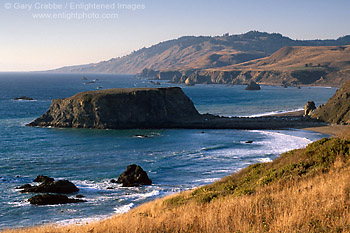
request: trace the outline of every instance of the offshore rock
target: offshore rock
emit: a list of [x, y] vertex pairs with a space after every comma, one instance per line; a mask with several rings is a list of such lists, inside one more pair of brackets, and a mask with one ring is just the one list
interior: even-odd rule
[[183, 92], [179, 87], [171, 87], [169, 88], [149, 88], [113, 89], [93, 91], [79, 93], [69, 98], [53, 100], [49, 109], [44, 115], [27, 125], [30, 126], [57, 127], [82, 128], [115, 129], [146, 128], [172, 128], [181, 127], [191, 121], [196, 121], [201, 117], [192, 102]]
[[316, 108], [314, 101], [309, 101], [305, 104], [304, 111], [304, 116], [308, 116], [312, 115], [313, 112]]
[[54, 182], [54, 178], [51, 178], [47, 176], [42, 175], [38, 175], [34, 180], [34, 182], [42, 182], [40, 183], [47, 182]]
[[37, 186], [30, 186], [32, 185], [26, 186], [20, 186], [23, 187], [22, 193], [68, 193], [74, 193], [79, 191], [79, 189], [71, 182], [67, 180], [57, 180], [59, 181], [49, 182], [44, 182]]
[[133, 187], [141, 185], [151, 185], [152, 183], [147, 174], [141, 167], [135, 164], [133, 164], [127, 166], [126, 171], [123, 172], [118, 178], [117, 183], [122, 183], [123, 185], [123, 187]]
[[253, 81], [251, 81], [247, 86], [245, 89], [246, 90], [260, 90], [261, 89], [260, 85]]
[[15, 100], [29, 100], [27, 101], [35, 100], [33, 98], [25, 96], [20, 96], [22, 97], [16, 97], [12, 99]]
[[38, 194], [40, 195], [36, 195], [28, 199], [29, 203], [35, 205], [47, 205], [64, 204], [71, 203], [86, 202], [85, 200], [70, 198], [69, 198], [65, 195], [61, 195], [43, 194]]

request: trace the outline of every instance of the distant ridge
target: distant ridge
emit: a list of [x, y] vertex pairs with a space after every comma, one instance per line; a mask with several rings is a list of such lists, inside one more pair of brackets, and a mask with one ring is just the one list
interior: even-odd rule
[[266, 57], [224, 67], [196, 70], [158, 72], [153, 74], [154, 78], [167, 79], [174, 83], [185, 83], [186, 80], [193, 84], [205, 84], [209, 83], [214, 84], [247, 84], [252, 81], [259, 84], [268, 85], [297, 86], [304, 85], [333, 86], [341, 86], [345, 81], [350, 80], [350, 45], [343, 46], [296, 46], [292, 47], [288, 46], [282, 48], [271, 55]]
[[325, 69], [341, 70], [350, 69], [350, 48], [349, 44], [344, 46], [299, 46], [291, 47], [287, 46], [280, 49], [271, 55], [263, 58], [230, 66], [219, 68], [221, 70], [243, 69], [260, 70], [285, 70], [316, 69], [320, 70]]
[[105, 73], [134, 74], [141, 73], [145, 68], [153, 70], [178, 70], [201, 69], [218, 68], [241, 63], [268, 56], [285, 46], [341, 46], [350, 44], [350, 35], [342, 37], [335, 40], [294, 40], [277, 33], [270, 33], [254, 31], [250, 31], [244, 34], [233, 35], [226, 34], [222, 36], [217, 36], [213, 37], [207, 36], [185, 36], [180, 38], [159, 43], [148, 48], [143, 48], [123, 57], [114, 58], [109, 60], [91, 64], [75, 66], [68, 66], [50, 71], [57, 72]]

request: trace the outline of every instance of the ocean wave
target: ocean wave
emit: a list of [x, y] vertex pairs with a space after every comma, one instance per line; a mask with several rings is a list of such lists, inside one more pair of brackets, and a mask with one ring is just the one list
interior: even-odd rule
[[146, 199], [152, 197], [161, 195], [160, 194], [160, 190], [153, 190], [149, 191], [146, 191], [138, 193], [132, 193], [134, 194], [127, 193], [118, 197], [119, 201], [132, 201], [137, 202], [142, 201]]
[[216, 146], [204, 147], [200, 149], [203, 151], [208, 151], [220, 149], [229, 148], [229, 146], [225, 145], [214, 145]]
[[250, 130], [249, 132], [263, 136], [264, 138], [256, 140], [251, 144], [247, 144], [244, 147], [224, 146], [211, 147], [209, 153], [203, 153], [200, 159], [203, 160], [226, 161], [229, 159], [235, 159], [244, 160], [250, 160], [255, 161], [260, 158], [266, 158], [267, 156], [271, 159], [278, 155], [287, 151], [304, 147], [313, 142], [307, 138], [298, 136], [289, 135], [276, 131]]
[[15, 207], [19, 207], [30, 206], [30, 205], [29, 201], [12, 201], [10, 202], [5, 203], [7, 204]]
[[108, 215], [104, 215], [91, 217], [81, 218], [66, 219], [64, 220], [56, 221], [55, 224], [63, 226], [68, 225], [82, 225], [93, 222], [102, 220], [112, 216], [112, 214]]
[[119, 214], [125, 213], [129, 211], [134, 205], [133, 203], [130, 203], [125, 205], [119, 206], [114, 208], [114, 213]]
[[201, 179], [193, 180], [194, 183], [199, 183], [203, 184], [208, 183], [212, 183], [220, 179], [221, 178], [204, 178], [206, 179]]
[[265, 163], [272, 162], [273, 160], [269, 158], [258, 158], [260, 159], [256, 159], [260, 162]]
[[228, 173], [234, 171], [231, 169], [216, 169], [218, 170], [214, 170], [203, 173], [205, 174], [209, 174], [222, 173]]
[[249, 115], [241, 116], [244, 117], [260, 117], [272, 115], [281, 114], [293, 112], [304, 110], [304, 108], [296, 108], [298, 109], [287, 110], [273, 111], [264, 113]]
[[78, 188], [85, 192], [90, 193], [94, 193], [102, 191], [109, 191], [113, 189], [109, 189], [112, 185], [114, 189], [115, 188], [120, 187], [123, 185], [119, 184], [110, 183], [110, 180], [105, 179], [99, 182], [88, 180], [73, 180], [72, 182], [76, 184]]

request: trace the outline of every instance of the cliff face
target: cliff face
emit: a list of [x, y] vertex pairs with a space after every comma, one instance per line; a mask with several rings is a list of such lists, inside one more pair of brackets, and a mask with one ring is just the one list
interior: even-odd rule
[[[350, 46], [315, 46], [313, 47], [284, 47], [270, 56], [243, 63], [233, 65], [219, 68], [202, 70], [188, 70], [175, 73], [169, 71], [165, 72], [172, 75], [163, 75], [162, 79], [168, 78], [174, 83], [183, 83], [188, 77], [192, 83], [211, 83], [242, 84], [246, 84], [251, 81], [261, 84], [278, 85], [316, 85], [339, 86], [349, 79], [350, 75]], [[154, 75], [155, 78], [161, 78], [159, 71], [159, 75]]]
[[272, 71], [255, 71], [245, 70], [223, 71], [218, 71], [204, 70], [202, 71], [194, 71], [191, 73], [187, 72], [187, 76], [184, 72], [180, 75], [174, 75], [171, 80], [172, 83], [184, 83], [188, 78], [192, 83], [209, 84], [209, 83], [216, 84], [247, 84], [252, 81], [260, 84], [271, 85], [280, 85], [284, 84], [293, 85], [307, 85], [311, 84], [318, 85], [339, 85], [340, 81], [344, 81], [340, 78], [339, 82], [334, 82], [334, 80], [330, 83], [327, 82], [327, 73], [323, 71], [309, 71], [305, 70], [297, 71], [280, 71], [276, 70]]
[[85, 92], [81, 93], [69, 98], [53, 100], [49, 110], [43, 115], [27, 126], [42, 126], [82, 128], [116, 129], [139, 128], [152, 128], [175, 127], [181, 123], [194, 120], [200, 117], [192, 102], [183, 92], [180, 88], [146, 88], [124, 89], [114, 89]]
[[39, 118], [27, 125], [30, 126], [55, 127], [109, 129], [162, 128], [225, 129], [277, 129], [297, 127], [306, 127], [319, 126], [320, 122], [300, 117], [261, 117], [255, 118], [233, 117], [230, 118], [198, 113], [192, 102], [183, 92], [179, 87], [171, 87], [169, 88], [145, 88], [123, 89], [113, 89], [78, 93], [74, 96], [69, 98], [53, 100], [49, 110]]
[[335, 93], [333, 97], [330, 98], [328, 102], [324, 105], [318, 108], [314, 114], [312, 116], [313, 118], [317, 118], [326, 122], [334, 124], [350, 124], [350, 81], [348, 81]]

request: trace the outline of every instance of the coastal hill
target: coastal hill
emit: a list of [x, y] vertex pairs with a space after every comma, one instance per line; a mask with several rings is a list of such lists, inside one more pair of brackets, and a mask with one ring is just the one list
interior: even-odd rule
[[301, 116], [297, 117], [285, 116], [277, 117], [271, 116], [251, 118], [247, 117], [222, 117], [209, 114], [199, 114], [193, 103], [184, 93], [180, 87], [169, 87], [167, 88], [134, 88], [112, 89], [85, 92], [79, 93], [69, 98], [59, 99], [53, 100], [48, 111], [27, 126], [82, 128], [113, 129], [131, 129], [140, 128], [144, 129], [157, 128], [188, 128], [195, 129], [199, 128], [206, 129], [276, 129], [296, 127], [299, 128], [317, 126], [324, 124], [316, 120], [305, 118]]
[[313, 117], [332, 124], [350, 124], [350, 81], [348, 81], [331, 97], [325, 105], [319, 107], [316, 111], [312, 116]]
[[346, 70], [350, 69], [350, 45], [345, 46], [295, 46], [293, 47], [287, 46], [280, 49], [271, 55], [267, 57], [251, 61], [220, 68], [216, 70], [230, 70], [239, 69], [262, 70], [302, 70], [300, 69], [311, 70], [315, 69], [322, 70]]
[[[345, 81], [350, 79], [350, 45], [344, 46], [309, 46], [283, 47], [270, 56], [234, 65], [211, 69], [172, 73], [168, 77], [174, 83], [183, 83], [187, 80], [192, 83], [218, 83], [241, 84], [246, 84], [252, 81], [262, 84], [271, 85], [287, 85], [291, 86], [306, 85], [341, 86]], [[168, 71], [158, 73], [158, 78], [165, 75]]]
[[223, 67], [241, 63], [268, 56], [285, 46], [341, 46], [350, 44], [350, 36], [341, 37], [335, 40], [294, 40], [277, 33], [271, 33], [251, 31], [244, 34], [234, 35], [227, 34], [213, 37], [209, 36], [185, 36], [180, 38], [159, 43], [150, 47], [137, 50], [126, 56], [115, 58], [97, 63], [78, 66], [72, 66], [60, 68], [52, 71], [57, 72], [106, 73], [131, 74], [136, 74], [140, 73], [145, 69], [158, 71], [177, 70], [205, 69]]

